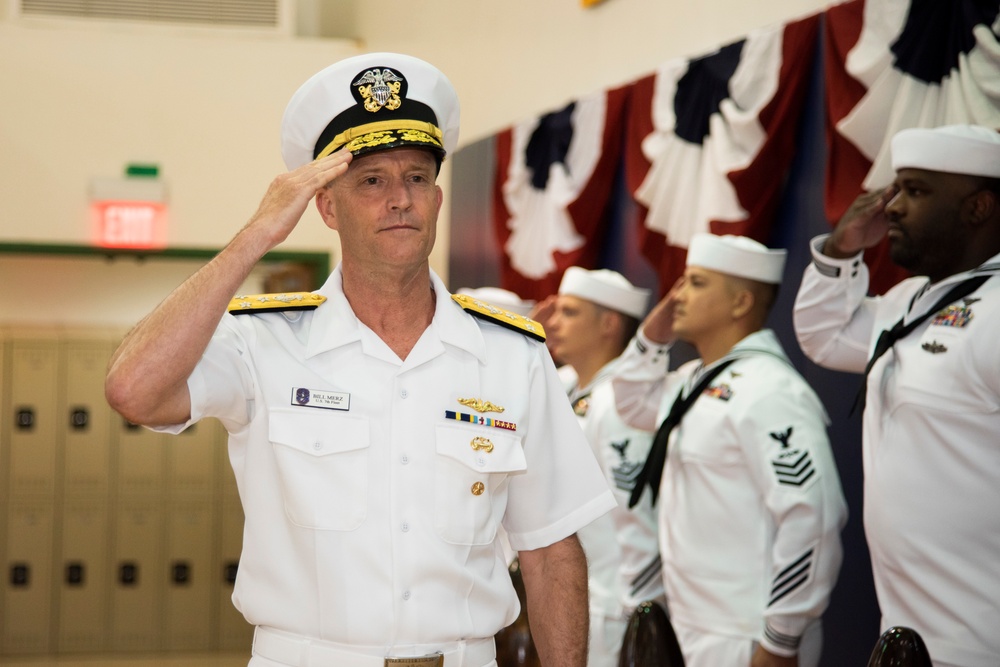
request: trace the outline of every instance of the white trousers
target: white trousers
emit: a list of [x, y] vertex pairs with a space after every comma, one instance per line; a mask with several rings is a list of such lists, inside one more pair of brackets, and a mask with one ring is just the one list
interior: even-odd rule
[[590, 620], [590, 633], [588, 649], [588, 667], [617, 667], [620, 653], [628, 621], [591, 613]]
[[[753, 653], [758, 648], [758, 642], [746, 638], [708, 633], [679, 626], [675, 623], [674, 628], [684, 659], [685, 667], [749, 667]], [[814, 623], [806, 631], [802, 638], [798, 655], [799, 667], [818, 667], [822, 646], [822, 623]]]

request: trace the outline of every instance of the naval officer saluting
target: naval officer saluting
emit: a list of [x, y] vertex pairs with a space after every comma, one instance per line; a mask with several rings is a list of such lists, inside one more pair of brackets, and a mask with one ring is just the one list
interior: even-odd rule
[[[377, 53], [341, 60], [310, 78], [289, 101], [281, 127], [282, 152], [290, 171], [275, 178], [254, 216], [213, 260], [179, 287], [128, 335], [112, 359], [105, 390], [112, 406], [131, 421], [176, 433], [204, 417], [218, 417], [228, 430], [230, 455], [246, 517], [243, 549], [233, 601], [256, 630], [251, 666], [379, 667], [393, 664], [480, 667], [495, 665], [493, 635], [516, 618], [519, 608], [496, 532], [501, 524], [522, 566], [534, 639], [544, 665], [584, 666], [588, 620], [586, 563], [574, 532], [613, 507], [615, 501], [569, 407], [537, 323], [467, 297], [453, 297], [428, 265], [443, 191], [435, 183], [441, 162], [456, 144], [460, 113], [456, 93], [444, 74], [426, 62], [399, 54]], [[259, 259], [288, 236], [311, 201], [342, 242], [343, 261], [316, 293], [231, 299]]]

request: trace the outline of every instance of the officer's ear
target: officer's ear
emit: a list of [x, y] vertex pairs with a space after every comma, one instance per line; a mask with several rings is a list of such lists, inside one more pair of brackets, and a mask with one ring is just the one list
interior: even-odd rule
[[320, 189], [317, 193], [315, 199], [316, 208], [326, 225], [333, 230], [338, 230], [338, 226], [335, 203], [332, 195], [331, 188], [328, 186]]

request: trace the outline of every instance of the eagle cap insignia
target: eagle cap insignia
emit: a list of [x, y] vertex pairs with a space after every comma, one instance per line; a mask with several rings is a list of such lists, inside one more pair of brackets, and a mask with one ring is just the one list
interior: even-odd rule
[[505, 408], [488, 401], [476, 398], [459, 398], [458, 401], [461, 404], [481, 413], [492, 412], [503, 413]]
[[387, 67], [369, 69], [358, 75], [357, 79], [352, 84], [353, 88], [366, 110], [373, 113], [377, 112], [384, 107], [391, 111], [399, 108], [402, 103], [401, 91], [402, 85], [405, 81], [402, 74]]

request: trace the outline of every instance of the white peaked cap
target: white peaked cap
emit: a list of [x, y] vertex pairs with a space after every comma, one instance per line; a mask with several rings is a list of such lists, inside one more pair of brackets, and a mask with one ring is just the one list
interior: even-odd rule
[[580, 267], [570, 267], [565, 271], [558, 291], [560, 295], [574, 296], [638, 319], [644, 318], [651, 290], [635, 287], [624, 276], [617, 272], [605, 269], [587, 270]]
[[1000, 178], [1000, 133], [990, 128], [974, 125], [951, 125], [934, 128], [912, 128], [901, 130], [893, 136], [890, 144], [893, 169], [915, 168], [948, 173]]
[[281, 153], [288, 168], [293, 169], [320, 157], [342, 149], [349, 150], [356, 156], [399, 147], [427, 148], [442, 158], [456, 148], [459, 130], [460, 112], [457, 94], [447, 77], [433, 65], [412, 56], [393, 53], [369, 53], [341, 60], [316, 73], [299, 88], [288, 103], [281, 123]]
[[705, 233], [695, 234], [689, 246], [687, 256], [687, 265], [705, 268], [729, 275], [750, 279], [769, 284], [780, 284], [787, 254], [786, 250], [773, 250], [754, 240], [744, 236], [728, 235], [721, 236]]
[[495, 287], [481, 287], [479, 288], [462, 288], [458, 290], [458, 294], [465, 295], [523, 316], [528, 316], [535, 304], [534, 300], [523, 300], [515, 292]]

